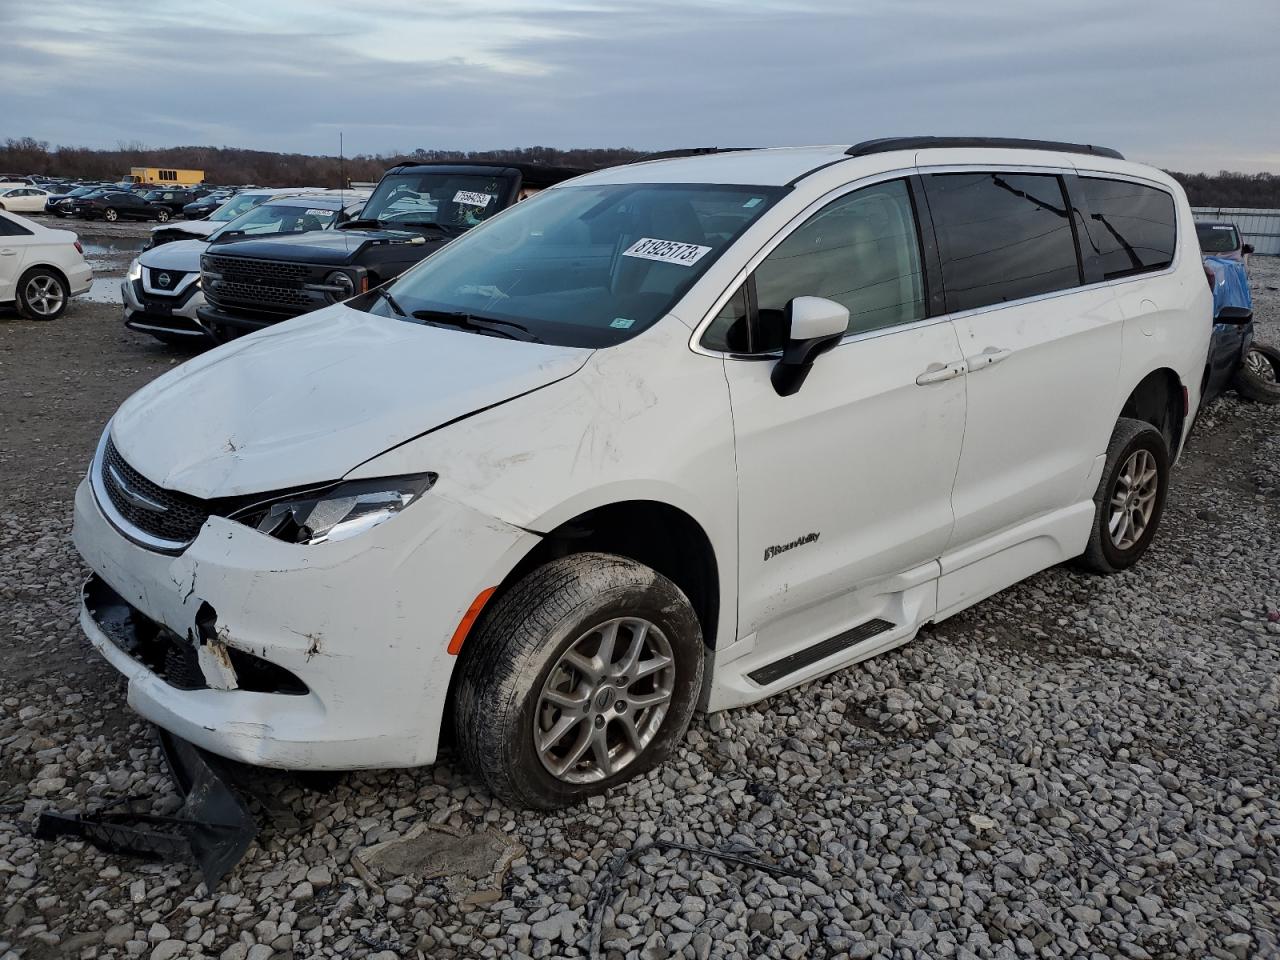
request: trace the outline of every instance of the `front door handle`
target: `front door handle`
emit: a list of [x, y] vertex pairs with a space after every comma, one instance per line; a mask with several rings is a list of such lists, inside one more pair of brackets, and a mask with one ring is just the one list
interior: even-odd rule
[[1013, 350], [989, 347], [980, 353], [965, 358], [965, 363], [968, 373], [975, 373], [1002, 361], [1012, 355]]
[[12, 256], [16, 254], [16, 250], [9, 248], [0, 249], [0, 256]]
[[922, 373], [918, 375], [915, 381], [917, 385], [923, 386], [946, 381], [961, 376], [966, 372], [965, 363], [961, 361], [955, 361], [946, 365], [938, 362], [933, 363]]

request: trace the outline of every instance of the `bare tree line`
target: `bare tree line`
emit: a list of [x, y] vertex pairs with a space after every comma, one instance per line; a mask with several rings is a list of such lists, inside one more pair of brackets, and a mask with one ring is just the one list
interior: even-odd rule
[[[647, 151], [624, 148], [558, 148], [538, 146], [496, 151], [461, 151], [419, 148], [407, 154], [376, 155], [362, 154], [344, 158], [221, 147], [187, 146], [151, 149], [138, 142], [119, 142], [114, 149], [97, 149], [51, 144], [28, 137], [6, 139], [0, 145], [0, 171], [18, 175], [41, 174], [73, 178], [118, 180], [133, 166], [202, 169], [210, 183], [273, 186], [311, 185], [337, 187], [347, 181], [376, 181], [386, 169], [400, 159], [437, 160], [499, 160], [594, 168], [635, 160]], [[1185, 188], [1193, 206], [1280, 208], [1280, 175], [1269, 173], [1250, 174], [1226, 171], [1215, 174], [1170, 172]]]

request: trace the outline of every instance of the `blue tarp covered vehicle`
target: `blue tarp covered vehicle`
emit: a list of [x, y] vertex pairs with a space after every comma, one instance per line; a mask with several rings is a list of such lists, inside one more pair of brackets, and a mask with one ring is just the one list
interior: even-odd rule
[[[1280, 352], [1275, 347], [1254, 343], [1254, 326], [1251, 319], [1243, 323], [1234, 317], [1232, 322], [1215, 322], [1210, 347], [1202, 403], [1211, 399], [1232, 387], [1247, 398], [1266, 403], [1280, 403]], [[1214, 319], [1241, 309], [1252, 312], [1253, 303], [1245, 264], [1240, 260], [1226, 257], [1204, 256], [1206, 271], [1213, 273]]]

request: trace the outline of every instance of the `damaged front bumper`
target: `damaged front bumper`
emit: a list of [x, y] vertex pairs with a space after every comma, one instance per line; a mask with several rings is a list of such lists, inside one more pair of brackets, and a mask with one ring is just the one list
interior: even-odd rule
[[86, 480], [76, 492], [74, 541], [95, 575], [85, 587], [80, 620], [88, 639], [128, 681], [128, 704], [141, 715], [174, 734], [219, 755], [248, 763], [287, 769], [330, 770], [424, 765], [434, 762], [454, 658], [445, 648], [474, 597], [497, 583], [536, 542], [537, 536], [440, 497], [423, 498], [401, 516], [346, 541], [305, 546], [281, 542], [228, 519], [211, 517], [193, 543], [177, 556], [152, 551], [127, 539], [104, 517]]

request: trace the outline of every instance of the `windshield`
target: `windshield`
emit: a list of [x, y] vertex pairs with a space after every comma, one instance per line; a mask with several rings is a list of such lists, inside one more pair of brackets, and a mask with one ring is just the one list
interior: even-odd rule
[[337, 216], [338, 210], [305, 207], [294, 204], [274, 204], [267, 202], [251, 209], [217, 230], [210, 237], [211, 241], [247, 236], [272, 235], [313, 231], [329, 227]]
[[223, 222], [232, 220], [270, 197], [257, 194], [241, 194], [231, 199], [211, 213], [207, 219], [211, 221]]
[[[564, 346], [600, 347], [619, 343], [643, 331], [667, 313], [726, 248], [784, 192], [786, 188], [692, 184], [625, 184], [555, 188], [523, 202], [495, 220], [444, 247], [386, 288], [409, 319], [455, 325], [501, 336], [522, 336]], [[348, 304], [384, 316], [397, 316], [395, 307], [384, 297], [371, 295]]]
[[1196, 230], [1202, 252], [1207, 253], [1221, 253], [1232, 252], [1240, 246], [1236, 228], [1230, 225], [1196, 224]]
[[511, 187], [510, 178], [499, 175], [469, 175], [434, 173], [406, 173], [387, 176], [382, 179], [366, 204], [360, 218], [390, 225], [411, 226], [418, 224], [435, 224], [451, 232], [459, 233], [479, 223], [497, 211]]

